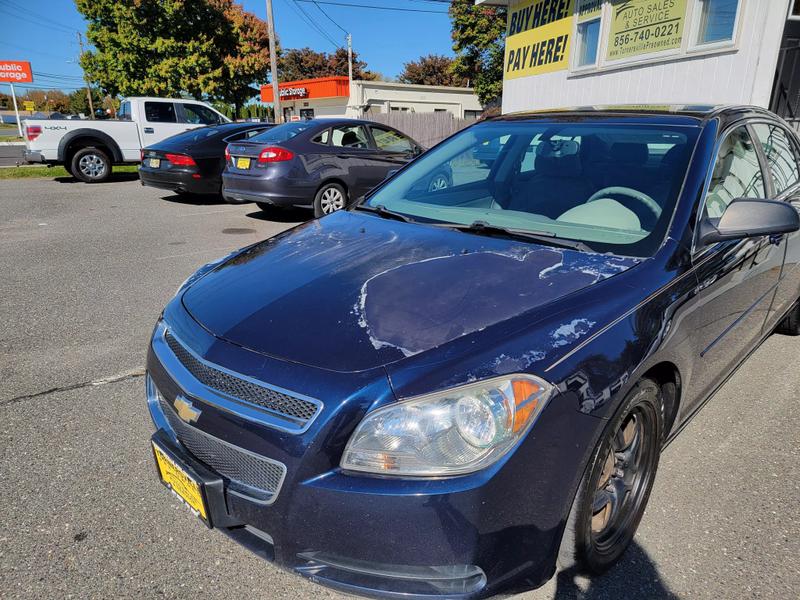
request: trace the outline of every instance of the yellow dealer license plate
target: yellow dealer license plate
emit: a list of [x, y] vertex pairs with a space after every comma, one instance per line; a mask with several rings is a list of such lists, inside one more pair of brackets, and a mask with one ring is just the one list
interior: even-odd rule
[[162, 481], [198, 516], [208, 522], [207, 512], [200, 483], [194, 480], [188, 473], [157, 446], [154, 442], [153, 448], [157, 464]]
[[149, 166], [152, 168], [160, 168], [160, 159], [156, 159], [152, 158], [150, 159], [149, 160]]
[[236, 167], [239, 169], [244, 169], [246, 170], [250, 168], [250, 158], [246, 158], [240, 157], [236, 159]]

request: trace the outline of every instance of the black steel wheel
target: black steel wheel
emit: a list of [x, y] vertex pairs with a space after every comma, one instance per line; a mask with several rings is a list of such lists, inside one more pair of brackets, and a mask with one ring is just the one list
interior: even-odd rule
[[559, 568], [577, 567], [581, 571], [602, 573], [615, 564], [629, 545], [643, 516], [656, 474], [662, 442], [663, 417], [661, 389], [653, 380], [643, 379], [629, 392], [619, 411], [606, 428], [589, 464], [573, 504], [559, 555]]

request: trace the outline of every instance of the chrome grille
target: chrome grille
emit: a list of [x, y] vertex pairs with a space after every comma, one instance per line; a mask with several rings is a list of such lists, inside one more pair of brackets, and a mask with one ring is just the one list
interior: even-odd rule
[[217, 368], [199, 359], [167, 330], [165, 337], [167, 344], [180, 363], [199, 381], [206, 386], [234, 398], [273, 412], [298, 423], [298, 430], [307, 425], [316, 415], [321, 406], [311, 401], [295, 397], [241, 378]]
[[214, 471], [230, 480], [234, 488], [243, 487], [240, 491], [261, 500], [273, 502], [278, 493], [286, 473], [286, 468], [283, 463], [258, 455], [223, 441], [200, 430], [182, 421], [159, 393], [160, 406], [180, 442], [194, 457]]

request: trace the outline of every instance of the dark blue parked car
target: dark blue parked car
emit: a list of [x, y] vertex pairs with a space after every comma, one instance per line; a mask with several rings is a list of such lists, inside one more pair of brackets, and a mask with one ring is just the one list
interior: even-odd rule
[[[562, 567], [601, 573], [617, 561], [631, 540], [645, 508], [663, 448], [770, 332], [800, 333], [800, 220], [792, 201], [800, 191], [797, 137], [780, 119], [761, 109], [697, 107], [588, 109], [509, 116], [473, 125], [416, 159], [354, 206], [295, 228], [202, 268], [184, 284], [158, 320], [148, 355], [147, 397], [157, 430], [152, 439], [160, 476], [206, 523], [279, 564], [326, 585], [370, 595], [482, 597], [513, 586], [539, 586]], [[431, 191], [427, 180], [445, 167], [452, 172], [452, 186]]]

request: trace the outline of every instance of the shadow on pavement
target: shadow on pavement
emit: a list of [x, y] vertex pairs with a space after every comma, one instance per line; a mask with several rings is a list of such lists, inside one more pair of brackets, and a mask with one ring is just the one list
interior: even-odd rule
[[258, 220], [285, 223], [298, 223], [307, 221], [313, 219], [313, 214], [311, 209], [294, 207], [290, 208], [282, 208], [276, 207], [269, 210], [257, 210], [246, 215], [247, 217]]
[[[113, 172], [107, 181], [88, 184], [85, 185], [101, 185], [129, 181], [134, 181], [139, 179], [138, 173], [124, 172]], [[54, 180], [59, 183], [74, 184], [83, 184], [85, 183], [71, 176], [63, 176], [59, 177], [55, 177]]]
[[162, 196], [163, 200], [174, 203], [201, 206], [206, 206], [223, 205], [227, 204], [220, 194], [191, 194], [185, 193], [187, 194], [173, 194]]
[[622, 599], [679, 600], [679, 596], [671, 591], [646, 552], [637, 543], [633, 541], [620, 562], [603, 576], [595, 576], [590, 579], [571, 570], [557, 573], [554, 600], [618, 600]]

